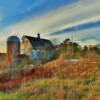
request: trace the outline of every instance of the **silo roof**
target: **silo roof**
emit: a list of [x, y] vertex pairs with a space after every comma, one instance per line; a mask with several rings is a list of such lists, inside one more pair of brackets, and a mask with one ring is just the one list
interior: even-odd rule
[[20, 39], [16, 36], [10, 36], [7, 41], [13, 42], [20, 43]]

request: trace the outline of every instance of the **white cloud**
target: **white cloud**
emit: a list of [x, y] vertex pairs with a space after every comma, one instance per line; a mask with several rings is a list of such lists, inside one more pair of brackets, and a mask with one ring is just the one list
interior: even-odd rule
[[[20, 37], [25, 34], [28, 35], [30, 35], [35, 36], [36, 34], [36, 33], [40, 32], [43, 37], [51, 38], [55, 38], [56, 37], [60, 39], [60, 40], [66, 36], [66, 37], [70, 36], [70, 33], [67, 34], [69, 35], [63, 35], [52, 37], [54, 36], [49, 37], [49, 33], [64, 29], [65, 28], [66, 28], [89, 22], [93, 22], [99, 20], [100, 20], [100, 0], [81, 0], [77, 3], [75, 3], [71, 5], [65, 6], [61, 8], [54, 10], [50, 12], [48, 12], [41, 16], [37, 16], [36, 18], [32, 18], [31, 16], [31, 18], [26, 20], [25, 18], [25, 20], [15, 24], [16, 25], [12, 25], [6, 28], [3, 32], [5, 32], [2, 34], [6, 34], [8, 35], [4, 37], [6, 37], [10, 35], [18, 35]], [[80, 30], [80, 35], [79, 35], [74, 38], [78, 39], [84, 35], [82, 34], [87, 35], [93, 33], [99, 32], [98, 31], [98, 30], [100, 31], [99, 29], [92, 29], [94, 30], [89, 29], [91, 30], [81, 31]], [[72, 35], [75, 33], [71, 33]]]
[[0, 43], [3, 43], [4, 40], [5, 42], [7, 38], [5, 34], [1, 34], [0, 32]]
[[[8, 28], [8, 30], [13, 30], [17, 32], [23, 33], [23, 34], [27, 33], [25, 34], [30, 34], [34, 32], [34, 33], [41, 32], [45, 34], [45, 33], [49, 33], [50, 31], [50, 33], [55, 31], [60, 30], [67, 27], [71, 27], [76, 25], [85, 23], [93, 21], [100, 20], [100, 12], [99, 14], [100, 10], [99, 8], [100, 6], [100, 2], [99, 0], [95, 0], [95, 3], [94, 0], [85, 0], [84, 2], [81, 0], [77, 5], [77, 3], [72, 5], [66, 6], [58, 9], [51, 12], [49, 12], [42, 16], [37, 16], [37, 18], [32, 18], [26, 21], [26, 20], [23, 21]], [[82, 6], [77, 6], [80, 5]]]
[[93, 46], [97, 44], [97, 41], [94, 39], [90, 39], [83, 42], [81, 40], [79, 43], [82, 47], [87, 46], [91, 46], [89, 45]]

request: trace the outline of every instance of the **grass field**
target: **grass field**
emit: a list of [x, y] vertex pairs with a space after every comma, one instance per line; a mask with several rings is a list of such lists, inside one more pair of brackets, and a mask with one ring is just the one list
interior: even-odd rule
[[[94, 63], [98, 61], [99, 62], [99, 59], [88, 59], [87, 61], [83, 59], [81, 59], [77, 62], [70, 62], [65, 60], [61, 58], [58, 59], [43, 65], [41, 65], [34, 69], [29, 70], [29, 73], [28, 70], [23, 74], [21, 73], [17, 73], [16, 77], [13, 77], [13, 78], [9, 76], [9, 80], [3, 81], [4, 77], [3, 75], [0, 79], [0, 91], [1, 89], [0, 96], [0, 100], [100, 100], [100, 63], [96, 63]], [[5, 76], [7, 76], [6, 74]], [[14, 86], [14, 90], [13, 88]], [[2, 89], [3, 87], [3, 91]], [[22, 71], [22, 68], [21, 69]], [[17, 70], [18, 72], [18, 69]]]
[[51, 79], [42, 79], [41, 81], [41, 79], [28, 82], [25, 82], [27, 83], [21, 85], [19, 89], [14, 92], [5, 93], [1, 92], [0, 95], [0, 100], [100, 100], [100, 82], [99, 77], [97, 77], [94, 79], [93, 77], [89, 79], [85, 80], [79, 80], [63, 79], [59, 79], [55, 77]]

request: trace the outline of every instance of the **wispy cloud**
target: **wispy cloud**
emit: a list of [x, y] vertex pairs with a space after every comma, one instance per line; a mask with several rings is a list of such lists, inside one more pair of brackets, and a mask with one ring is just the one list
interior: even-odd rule
[[[84, 20], [80, 22], [75, 23], [71, 25], [65, 26], [67, 27], [61, 30], [55, 31], [57, 32], [50, 33], [50, 35], [56, 35], [68, 33], [71, 32], [69, 33], [74, 32], [76, 32], [82, 30], [80, 31], [86, 30], [92, 28], [99, 27], [100, 25], [100, 16], [96, 16], [96, 17]], [[97, 18], [98, 18], [98, 19], [97, 20]]]
[[[25, 31], [24, 34], [26, 31], [26, 34], [36, 32], [41, 32], [45, 34], [46, 33], [51, 33], [56, 31], [60, 31], [66, 28], [70, 28], [75, 27], [79, 25], [90, 23], [92, 24], [92, 22], [94, 23], [100, 19], [99, 6], [100, 4], [98, 0], [94, 1], [96, 2], [92, 1], [91, 2], [89, 6], [86, 2], [84, 4], [81, 0], [77, 5], [77, 3], [67, 6], [62, 7], [58, 9], [47, 13], [41, 16], [37, 16], [37, 18], [32, 18], [26, 21], [26, 20], [12, 26], [11, 26], [13, 30], [18, 31], [18, 32], [22, 31], [21, 34], [24, 30]], [[96, 13], [93, 13], [94, 12]]]
[[[69, 0], [69, 3], [68, 0], [59, 0], [58, 2], [57, 2], [53, 0], [42, 0], [44, 1], [39, 0], [40, 4], [38, 6], [37, 0], [34, 0], [35, 3], [28, 7], [26, 3], [25, 6], [26, 9], [25, 10], [23, 6], [23, 9], [19, 12], [15, 14], [20, 17], [18, 17], [19, 20], [16, 19], [16, 15], [13, 19], [12, 16], [8, 22], [10, 23], [11, 20], [14, 20], [15, 22], [6, 26], [3, 30], [1, 30], [0, 34], [6, 34], [6, 38], [7, 37], [10, 35], [16, 35], [20, 37], [23, 35], [29, 35], [36, 36], [36, 33], [40, 32], [43, 37], [50, 38], [57, 38], [60, 40], [73, 35], [76, 41], [77, 40], [90, 39], [92, 38], [96, 40], [96, 41], [100, 40], [98, 37], [99, 34], [100, 36], [100, 0]], [[34, 1], [30, 0], [28, 1], [32, 2]], [[4, 25], [6, 22], [5, 20]], [[15, 10], [18, 11], [18, 10], [19, 9]], [[73, 1], [75, 2], [71, 2], [72, 1]], [[20, 5], [19, 8], [21, 7]], [[34, 16], [35, 14], [35, 18]], [[98, 35], [95, 35], [96, 34]]]

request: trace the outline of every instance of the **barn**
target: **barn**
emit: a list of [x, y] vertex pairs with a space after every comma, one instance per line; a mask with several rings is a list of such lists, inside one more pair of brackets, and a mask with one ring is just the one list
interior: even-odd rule
[[23, 55], [24, 54], [29, 56], [31, 60], [38, 59], [44, 59], [48, 60], [52, 58], [54, 54], [53, 47], [53, 45], [51, 41], [46, 39], [41, 38], [39, 33], [38, 32], [37, 37], [27, 36], [26, 35], [22, 37], [22, 43], [21, 43]]

